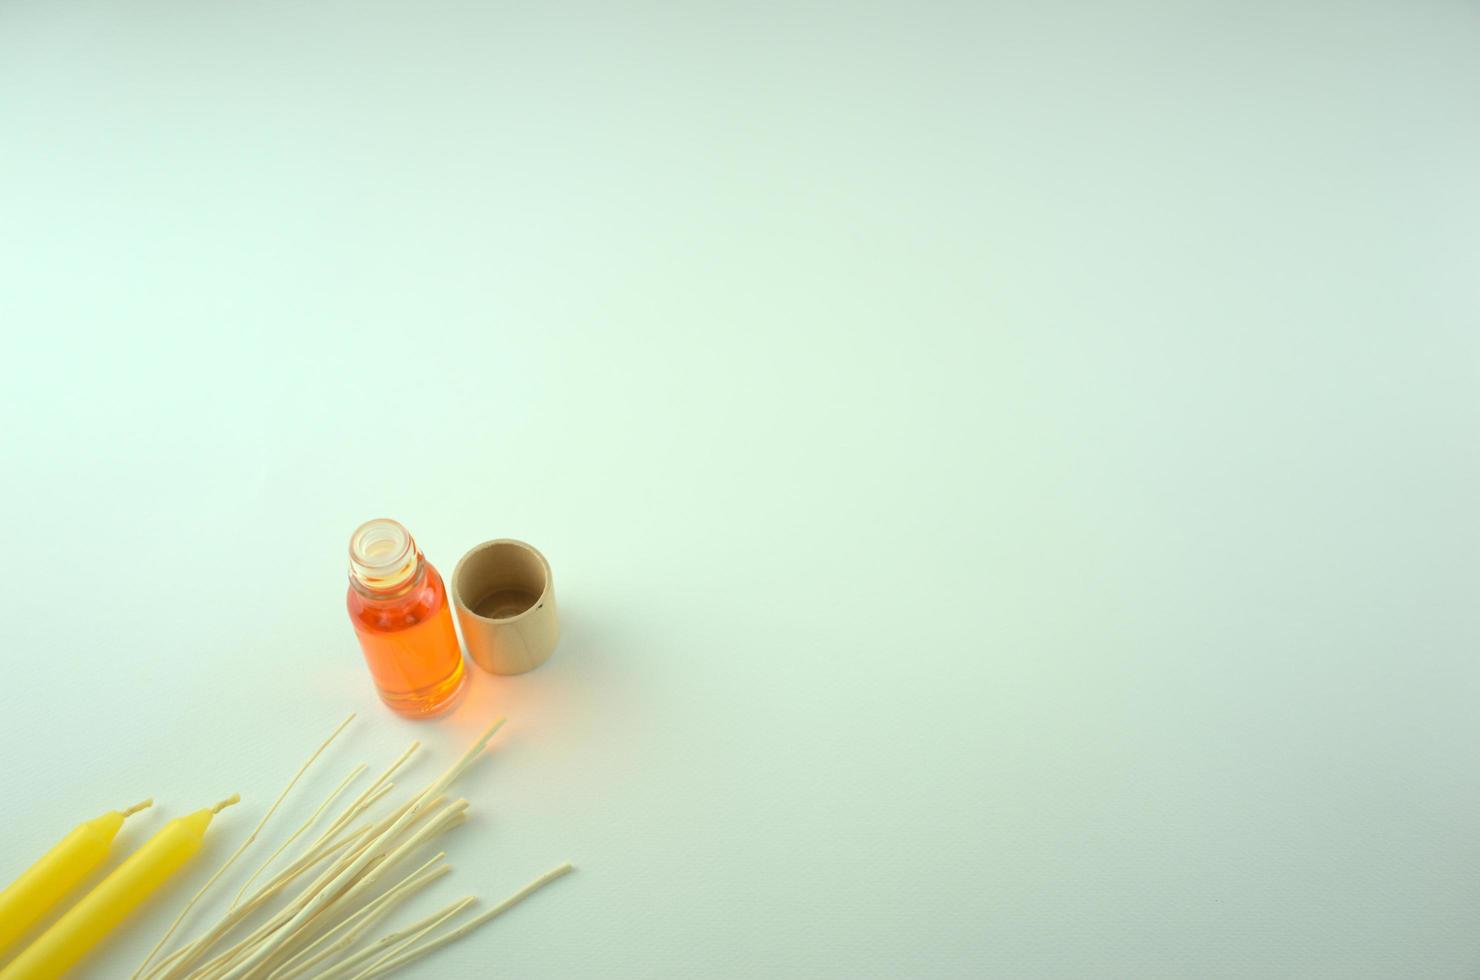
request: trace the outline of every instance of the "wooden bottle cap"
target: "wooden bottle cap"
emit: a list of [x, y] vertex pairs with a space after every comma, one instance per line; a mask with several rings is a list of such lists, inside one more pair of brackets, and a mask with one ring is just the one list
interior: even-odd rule
[[473, 661], [485, 670], [497, 674], [519, 674], [536, 668], [550, 657], [559, 639], [559, 630], [552, 576], [548, 562], [538, 550], [523, 542], [511, 539], [498, 539], [479, 544], [465, 554], [454, 569], [451, 590], [465, 644]]

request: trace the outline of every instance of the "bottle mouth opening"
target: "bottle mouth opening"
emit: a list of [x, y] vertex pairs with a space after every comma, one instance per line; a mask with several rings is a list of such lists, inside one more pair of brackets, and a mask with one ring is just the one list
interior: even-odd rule
[[372, 588], [381, 589], [392, 587], [408, 578], [414, 571], [418, 557], [414, 539], [404, 526], [392, 519], [381, 518], [365, 522], [351, 536], [349, 550], [351, 576]]

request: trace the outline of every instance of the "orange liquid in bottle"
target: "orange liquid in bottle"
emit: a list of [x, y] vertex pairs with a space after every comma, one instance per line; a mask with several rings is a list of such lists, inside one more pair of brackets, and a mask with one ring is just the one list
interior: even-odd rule
[[351, 573], [347, 601], [348, 613], [381, 699], [396, 712], [409, 717], [423, 717], [441, 712], [452, 705], [467, 678], [441, 575], [418, 552], [408, 532], [394, 521], [368, 521], [351, 540]]

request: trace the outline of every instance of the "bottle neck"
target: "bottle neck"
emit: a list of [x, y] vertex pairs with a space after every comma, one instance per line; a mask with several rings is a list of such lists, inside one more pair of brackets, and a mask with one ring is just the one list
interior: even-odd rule
[[351, 586], [368, 598], [386, 599], [402, 595], [414, 588], [425, 577], [425, 561], [409, 532], [397, 522], [387, 519], [378, 519], [365, 523], [351, 537], [349, 577]]
[[422, 556], [418, 553], [414, 562], [407, 566], [404, 572], [391, 577], [362, 577], [352, 569], [349, 577], [350, 585], [359, 593], [369, 599], [384, 600], [399, 598], [418, 587], [425, 579], [426, 562]]

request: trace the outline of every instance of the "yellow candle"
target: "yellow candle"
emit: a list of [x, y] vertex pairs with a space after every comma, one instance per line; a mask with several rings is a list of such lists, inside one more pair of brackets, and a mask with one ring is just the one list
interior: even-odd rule
[[113, 811], [79, 825], [53, 847], [0, 894], [0, 955], [5, 954], [28, 930], [104, 861], [119, 830], [128, 816], [150, 806], [152, 799], [121, 811]]
[[212, 807], [172, 820], [129, 857], [0, 972], [0, 980], [49, 980], [60, 976], [109, 933], [200, 849], [205, 832], [216, 812], [240, 800], [236, 795]]

